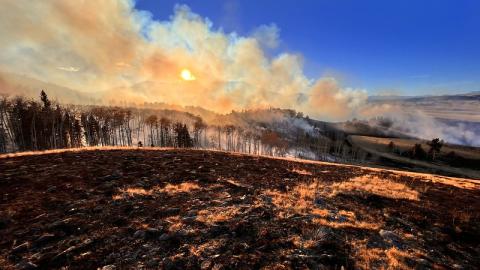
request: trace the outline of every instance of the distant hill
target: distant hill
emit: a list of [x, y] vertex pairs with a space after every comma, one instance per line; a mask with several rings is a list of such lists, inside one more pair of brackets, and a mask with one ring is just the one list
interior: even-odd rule
[[421, 101], [444, 100], [480, 100], [480, 91], [474, 91], [472, 92], [464, 93], [460, 94], [448, 95], [436, 95], [414, 96], [405, 96], [389, 95], [385, 95], [369, 96], [368, 101], [371, 102], [399, 101]]
[[51, 83], [12, 73], [4, 72], [0, 72], [0, 94], [14, 96], [19, 95], [31, 98], [37, 98], [41, 90], [45, 90], [51, 99], [62, 103], [75, 104], [101, 104], [101, 98], [93, 93], [87, 93]]
[[480, 91], [461, 94], [432, 96], [370, 96], [368, 102], [373, 105], [390, 104], [401, 108], [406, 111], [419, 110], [434, 118], [453, 121], [466, 122], [480, 123]]

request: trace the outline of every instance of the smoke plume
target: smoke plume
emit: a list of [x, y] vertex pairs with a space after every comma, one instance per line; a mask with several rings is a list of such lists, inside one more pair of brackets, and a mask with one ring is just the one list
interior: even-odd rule
[[[135, 9], [133, 1], [123, 0], [87, 1], [70, 1], [52, 0], [40, 1], [18, 0], [4, 0], [0, 12], [0, 69], [75, 89], [102, 95], [104, 100], [124, 100], [140, 102], [156, 101], [186, 106], [200, 106], [222, 113], [235, 110], [270, 107], [296, 109], [314, 117], [330, 120], [344, 120], [352, 117], [365, 102], [367, 95], [363, 90], [342, 88], [334, 78], [307, 78], [303, 71], [302, 55], [287, 53], [270, 56], [265, 51], [276, 47], [279, 42], [279, 28], [273, 24], [260, 26], [249, 36], [240, 36], [235, 33], [226, 33], [221, 29], [214, 27], [210, 21], [194, 13], [187, 6], [177, 5], [168, 21], [153, 20], [150, 13]], [[182, 69], [188, 69], [196, 79], [189, 81], [181, 80], [179, 75]]]

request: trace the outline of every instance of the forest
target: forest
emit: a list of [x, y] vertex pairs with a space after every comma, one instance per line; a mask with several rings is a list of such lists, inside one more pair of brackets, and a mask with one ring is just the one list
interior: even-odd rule
[[0, 101], [0, 153], [42, 150], [91, 146], [132, 146], [212, 149], [261, 155], [280, 156], [291, 156], [317, 160], [342, 161], [361, 161], [366, 159], [368, 154], [350, 145], [346, 139], [346, 134], [328, 127], [325, 123], [315, 122], [302, 114], [291, 110], [270, 109], [261, 111], [234, 112], [210, 122], [216, 124], [208, 124], [201, 116], [186, 112], [165, 109], [83, 105], [63, 105], [51, 101], [46, 92], [42, 90], [39, 101], [22, 97], [2, 97]]

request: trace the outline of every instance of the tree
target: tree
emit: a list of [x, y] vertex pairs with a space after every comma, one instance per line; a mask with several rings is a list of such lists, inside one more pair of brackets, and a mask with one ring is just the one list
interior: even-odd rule
[[158, 119], [156, 115], [151, 115], [146, 119], [146, 123], [150, 126], [150, 140], [152, 148], [154, 146], [155, 146], [154, 134], [153, 129], [154, 131], [154, 126], [156, 126], [158, 121]]
[[51, 103], [45, 91], [43, 89], [40, 94], [41, 101], [43, 102], [43, 106], [45, 110], [50, 109], [51, 105]]
[[207, 128], [207, 125], [203, 122], [202, 118], [198, 117], [197, 117], [195, 122], [194, 123], [194, 130], [193, 128], [194, 136], [193, 143], [195, 147], [200, 147], [201, 145], [200, 141], [202, 132]]
[[411, 151], [411, 157], [413, 158], [420, 159], [424, 159], [428, 156], [427, 155], [426, 151], [422, 148], [421, 144], [415, 144]]
[[434, 162], [435, 158], [436, 160], [436, 155], [441, 152], [440, 151], [444, 143], [442, 139], [441, 141], [439, 138], [435, 138], [430, 141], [430, 142], [426, 143], [430, 146], [429, 154]]
[[394, 142], [392, 141], [390, 141], [388, 145], [388, 149], [390, 153], [391, 152], [393, 153], [395, 150], [396, 146]]

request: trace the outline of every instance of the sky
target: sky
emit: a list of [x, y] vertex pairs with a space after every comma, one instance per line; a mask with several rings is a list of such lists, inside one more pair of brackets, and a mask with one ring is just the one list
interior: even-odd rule
[[373, 0], [365, 1], [349, 0], [324, 0], [286, 1], [270, 0], [254, 1], [226, 0], [192, 0], [188, 1], [166, 0], [135, 0], [135, 9], [150, 11], [154, 20], [167, 21], [171, 17], [176, 4], [185, 4], [195, 13], [210, 20], [213, 24], [213, 28], [229, 33], [234, 32], [242, 36], [249, 36], [261, 25], [275, 25], [279, 30], [279, 45], [267, 52], [272, 55], [282, 52], [289, 52], [303, 55], [305, 75], [311, 78], [322, 76], [334, 76], [344, 86], [366, 89], [369, 95], [384, 94], [415, 95], [461, 93], [480, 90], [480, 15], [480, 0], [407, 0], [395, 1]]

